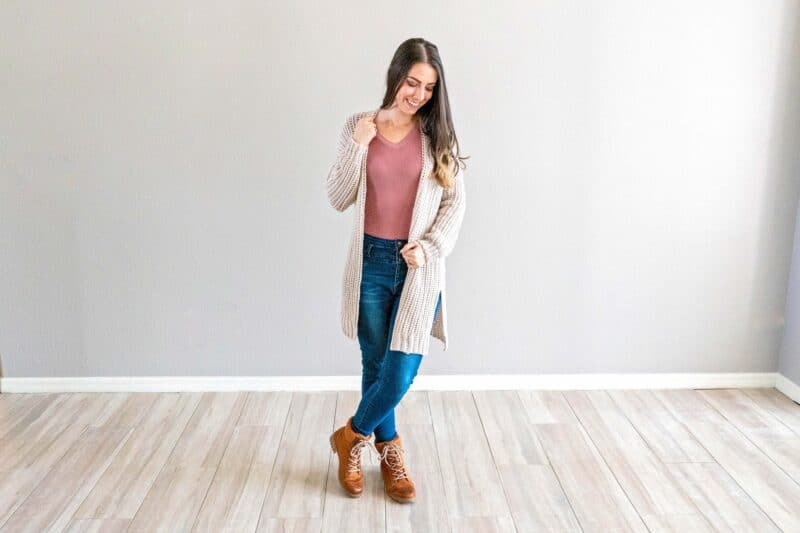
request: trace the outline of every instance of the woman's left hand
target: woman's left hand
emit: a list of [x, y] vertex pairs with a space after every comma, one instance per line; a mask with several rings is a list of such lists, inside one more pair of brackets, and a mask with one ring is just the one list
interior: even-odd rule
[[423, 266], [425, 263], [425, 256], [422, 248], [417, 241], [406, 243], [400, 251], [409, 267], [416, 268]]

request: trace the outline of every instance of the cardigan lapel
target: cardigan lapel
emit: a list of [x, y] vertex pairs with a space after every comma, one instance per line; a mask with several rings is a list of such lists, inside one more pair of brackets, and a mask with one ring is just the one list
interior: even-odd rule
[[[420, 127], [422, 154], [422, 169], [420, 175], [420, 181], [418, 185], [413, 209], [412, 210], [412, 216], [409, 234], [409, 241], [419, 239], [426, 228], [417, 229], [421, 221], [417, 220], [421, 209], [420, 203], [426, 199], [430, 200], [431, 196], [426, 189], [431, 185], [429, 178], [433, 162], [428, 149], [428, 144], [429, 140], [426, 134], [422, 130], [422, 124], [420, 119]], [[421, 231], [417, 235], [416, 231]]]

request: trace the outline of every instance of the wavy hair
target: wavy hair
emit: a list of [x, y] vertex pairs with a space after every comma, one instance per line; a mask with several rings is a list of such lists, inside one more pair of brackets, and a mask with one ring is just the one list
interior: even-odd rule
[[438, 78], [430, 100], [416, 112], [421, 122], [423, 132], [432, 140], [430, 149], [434, 162], [433, 175], [440, 185], [446, 188], [452, 186], [459, 167], [466, 168], [464, 161], [470, 156], [459, 156], [459, 145], [453, 124], [442, 62], [436, 45], [422, 38], [410, 38], [400, 44], [395, 52], [388, 69], [386, 81], [386, 91], [380, 109], [388, 109], [394, 103], [397, 93], [402, 86], [412, 66], [418, 63], [426, 63], [436, 70]]

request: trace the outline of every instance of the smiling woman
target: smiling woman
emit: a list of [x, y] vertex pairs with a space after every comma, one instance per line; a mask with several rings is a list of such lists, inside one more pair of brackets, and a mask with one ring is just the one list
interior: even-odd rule
[[413, 501], [417, 492], [402, 459], [402, 443], [396, 431], [394, 409], [410, 387], [429, 348], [431, 335], [441, 340], [447, 351], [445, 258], [455, 246], [465, 212], [464, 167], [452, 123], [443, 68], [436, 45], [416, 37], [401, 44], [389, 65], [384, 101], [376, 111], [363, 111], [348, 117], [340, 134], [337, 156], [326, 177], [326, 190], [330, 204], [340, 212], [355, 203], [355, 221], [342, 283], [341, 323], [345, 335], [360, 342], [362, 368], [362, 398], [353, 416], [330, 436], [330, 446], [339, 459], [338, 481], [351, 497], [363, 492], [360, 451], [370, 445], [370, 436], [375, 433], [375, 449], [380, 455], [385, 490], [390, 497], [401, 502]]
[[[416, 63], [411, 69], [403, 86], [403, 90], [398, 91], [398, 98], [401, 98], [410, 112], [414, 112], [427, 102], [431, 95], [436, 84], [437, 75], [435, 69], [424, 63]], [[434, 80], [430, 82], [423, 81], [426, 79]]]

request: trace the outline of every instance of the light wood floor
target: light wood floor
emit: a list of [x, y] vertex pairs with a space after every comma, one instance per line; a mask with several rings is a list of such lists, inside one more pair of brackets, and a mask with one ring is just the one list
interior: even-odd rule
[[410, 392], [397, 410], [398, 429], [407, 449], [407, 462], [418, 491], [416, 504], [396, 504], [384, 495], [377, 460], [363, 456], [367, 487], [361, 499], [346, 498], [336, 479], [336, 463], [327, 436], [353, 413], [359, 398], [357, 392], [295, 392], [0, 394], [0, 531], [360, 531], [479, 532], [504, 531], [775, 531], [800, 532], [800, 407], [774, 389], [715, 390]]

